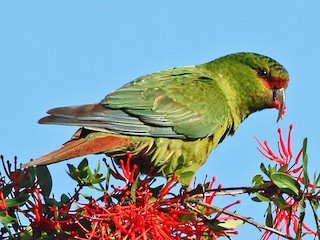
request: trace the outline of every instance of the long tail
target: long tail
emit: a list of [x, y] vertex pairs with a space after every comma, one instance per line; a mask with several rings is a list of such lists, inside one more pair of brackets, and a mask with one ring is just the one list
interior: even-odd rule
[[23, 167], [29, 167], [35, 165], [45, 165], [50, 164], [77, 157], [85, 156], [85, 155], [105, 152], [130, 145], [132, 143], [130, 139], [121, 137], [114, 136], [110, 135], [110, 136], [99, 137], [88, 139], [83, 138], [70, 140], [70, 141], [64, 144], [61, 148], [56, 150], [41, 157], [31, 161], [21, 166]]

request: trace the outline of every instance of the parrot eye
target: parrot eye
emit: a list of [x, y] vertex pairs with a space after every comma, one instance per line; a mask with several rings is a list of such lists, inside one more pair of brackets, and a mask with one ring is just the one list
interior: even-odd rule
[[267, 69], [265, 68], [258, 68], [257, 71], [258, 76], [264, 79], [268, 79], [269, 77], [269, 73]]

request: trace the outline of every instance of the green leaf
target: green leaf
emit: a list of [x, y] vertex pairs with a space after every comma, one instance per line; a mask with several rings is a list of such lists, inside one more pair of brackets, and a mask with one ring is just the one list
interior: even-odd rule
[[82, 180], [88, 177], [89, 174], [91, 174], [88, 164], [88, 161], [85, 157], [80, 163], [78, 167], [79, 173], [78, 177]]
[[255, 202], [263, 202], [257, 197], [252, 197], [251, 200]]
[[313, 214], [314, 218], [317, 231], [318, 235], [319, 237], [320, 235], [320, 228], [319, 223], [320, 225], [320, 220], [318, 215], [317, 210], [319, 206], [319, 203], [317, 199], [311, 199], [313, 200], [309, 200], [310, 204]]
[[78, 182], [79, 182], [79, 176], [78, 178], [79, 174], [79, 170], [76, 168], [71, 164], [67, 164], [69, 170], [68, 175], [74, 180]]
[[271, 199], [275, 205], [279, 208], [283, 210], [290, 210], [290, 206], [289, 206], [281, 195], [275, 195], [271, 197]]
[[90, 200], [92, 199], [92, 196], [88, 194], [84, 193], [81, 193], [81, 194], [85, 199]]
[[292, 177], [285, 173], [279, 172], [275, 172], [271, 174], [270, 177], [274, 184], [278, 187], [284, 192], [290, 195], [293, 195], [298, 196], [300, 188], [300, 184], [294, 179]]
[[133, 202], [136, 202], [136, 188], [137, 188], [140, 177], [140, 174], [138, 174], [135, 180], [131, 186], [130, 193], [132, 197]]
[[9, 233], [10, 231], [10, 230], [8, 226], [8, 224], [12, 224], [16, 222], [17, 221], [16, 218], [14, 218], [7, 214], [3, 212], [0, 212], [0, 221], [1, 223]]
[[60, 202], [63, 204], [65, 204], [69, 202], [70, 200], [69, 196], [65, 195], [67, 194], [62, 194], [60, 198]]
[[[100, 162], [98, 162], [98, 167], [94, 170], [93, 174], [88, 164], [88, 161], [85, 157], [78, 166], [76, 169], [73, 165], [69, 164], [68, 163], [69, 172], [69, 176], [73, 179], [77, 181], [81, 186], [85, 186], [94, 189], [98, 191], [105, 191], [105, 189], [101, 183], [106, 179], [102, 174], [98, 172], [100, 169]], [[108, 169], [109, 174], [110, 173], [111, 169]]]
[[305, 215], [305, 212], [306, 204], [304, 200], [305, 196], [303, 195], [299, 203], [299, 208], [300, 212], [299, 217], [299, 221], [296, 234], [296, 239], [301, 239], [302, 233], [302, 226]]
[[242, 220], [227, 220], [229, 221], [223, 222], [218, 224], [218, 226], [228, 229], [235, 229], [235, 228], [240, 226], [244, 224], [244, 221]]
[[108, 191], [109, 190], [110, 182], [111, 174], [111, 170], [110, 166], [107, 166], [107, 174], [105, 178], [106, 181], [105, 186], [105, 190]]
[[258, 193], [255, 193], [257, 199], [252, 198], [253, 201], [260, 202], [270, 202], [270, 199]]
[[275, 164], [272, 168], [269, 164], [268, 167], [268, 175], [271, 179], [270, 175], [274, 173], [275, 172], [277, 172], [277, 167]]
[[313, 180], [313, 186], [311, 191], [313, 192], [311, 193], [315, 193], [315, 191], [320, 182], [320, 174], [316, 175], [318, 174], [314, 173]]
[[284, 173], [288, 168], [288, 164], [284, 164], [278, 171], [279, 172], [283, 172]]
[[[33, 185], [34, 181], [35, 183], [36, 177], [36, 169], [35, 167], [31, 167], [29, 168], [28, 169], [28, 177], [27, 179], [23, 178], [20, 179], [19, 184], [20, 188], [21, 188]], [[23, 170], [17, 169], [16, 172], [17, 174], [19, 171], [19, 174], [23, 174], [22, 171]]]
[[220, 232], [220, 231], [222, 232], [227, 230], [229, 230], [224, 227], [218, 225], [222, 223], [222, 222], [216, 219], [212, 219], [207, 221], [206, 220], [207, 226], [208, 224], [209, 229], [213, 230], [215, 232]]
[[197, 217], [193, 214], [179, 214], [178, 219], [180, 220], [178, 221], [185, 222], [190, 220], [191, 221], [196, 221], [197, 219]]
[[302, 163], [303, 173], [303, 182], [305, 189], [307, 189], [310, 181], [308, 176], [307, 167], [308, 162], [307, 147], [307, 138], [305, 138], [303, 142], [303, 146], [302, 161], [303, 165]]
[[260, 167], [261, 171], [266, 175], [269, 176], [269, 174], [264, 164], [262, 163], [261, 162]]
[[41, 194], [45, 197], [49, 197], [50, 194], [52, 189], [52, 180], [51, 175], [47, 166], [45, 165], [41, 165], [43, 166], [36, 166], [36, 173], [41, 190]]
[[94, 175], [95, 175], [99, 174], [100, 168], [100, 161], [98, 161], [98, 163], [97, 167], [94, 171]]
[[254, 176], [252, 180], [252, 183], [255, 185], [253, 186], [258, 186], [264, 183], [263, 177], [259, 174], [258, 174]]
[[84, 158], [80, 163], [78, 166], [78, 169], [81, 171], [87, 171], [88, 167], [88, 162], [87, 158]]
[[266, 220], [265, 222], [266, 226], [271, 227], [273, 227], [273, 218], [272, 214], [271, 203], [269, 203], [268, 206], [267, 211]]
[[9, 197], [7, 196], [11, 193], [12, 189], [12, 184], [7, 184], [3, 186], [1, 190], [3, 192], [4, 198]]
[[46, 197], [45, 202], [46, 207], [50, 206], [51, 207], [55, 207], [53, 208], [57, 207], [61, 207], [63, 203], [57, 201], [56, 199], [52, 198], [47, 198]]
[[210, 229], [216, 232], [223, 232], [230, 229], [233, 229], [244, 224], [244, 221], [240, 220], [230, 220], [225, 222], [219, 221], [215, 219], [214, 219], [206, 221], [206, 222]]
[[7, 208], [15, 207], [17, 206], [21, 206], [28, 200], [29, 196], [30, 195], [21, 195], [17, 197], [12, 199], [5, 199], [5, 203]]

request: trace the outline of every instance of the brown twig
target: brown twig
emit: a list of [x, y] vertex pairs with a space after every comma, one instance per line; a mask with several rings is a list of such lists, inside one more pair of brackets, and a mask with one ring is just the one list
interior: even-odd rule
[[254, 226], [260, 230], [263, 229], [267, 231], [269, 231], [287, 239], [291, 240], [295, 240], [292, 237], [279, 231], [279, 230], [269, 227], [265, 225], [260, 224], [248, 218], [232, 212], [226, 210], [212, 205], [206, 203], [199, 200], [200, 199], [195, 198], [191, 197], [193, 198], [188, 198], [184, 200], [187, 202], [194, 203], [205, 207], [210, 208], [218, 212], [223, 213], [232, 217], [236, 218]]
[[206, 196], [210, 196], [213, 194], [215, 194], [215, 196], [234, 196], [244, 194], [248, 194], [258, 192], [265, 191], [266, 188], [264, 187], [259, 188], [253, 187], [229, 187], [227, 188], [221, 188], [211, 189], [207, 189], [202, 192], [196, 191], [195, 193], [189, 192], [188, 191], [189, 196], [196, 198], [198, 197], [202, 198]]

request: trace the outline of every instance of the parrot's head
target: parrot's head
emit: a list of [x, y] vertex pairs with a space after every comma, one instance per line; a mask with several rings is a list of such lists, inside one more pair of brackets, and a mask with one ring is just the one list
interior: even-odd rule
[[289, 79], [289, 75], [287, 71], [283, 66], [273, 59], [256, 53], [243, 52], [243, 53], [230, 54], [225, 57], [229, 63], [233, 78], [236, 79], [238, 85], [237, 89], [241, 92], [242, 97], [241, 98], [242, 102], [248, 107], [250, 112], [261, 110], [267, 108], [274, 108], [278, 109], [278, 114], [277, 121], [280, 119], [284, 112], [285, 106], [285, 91], [288, 85]]

